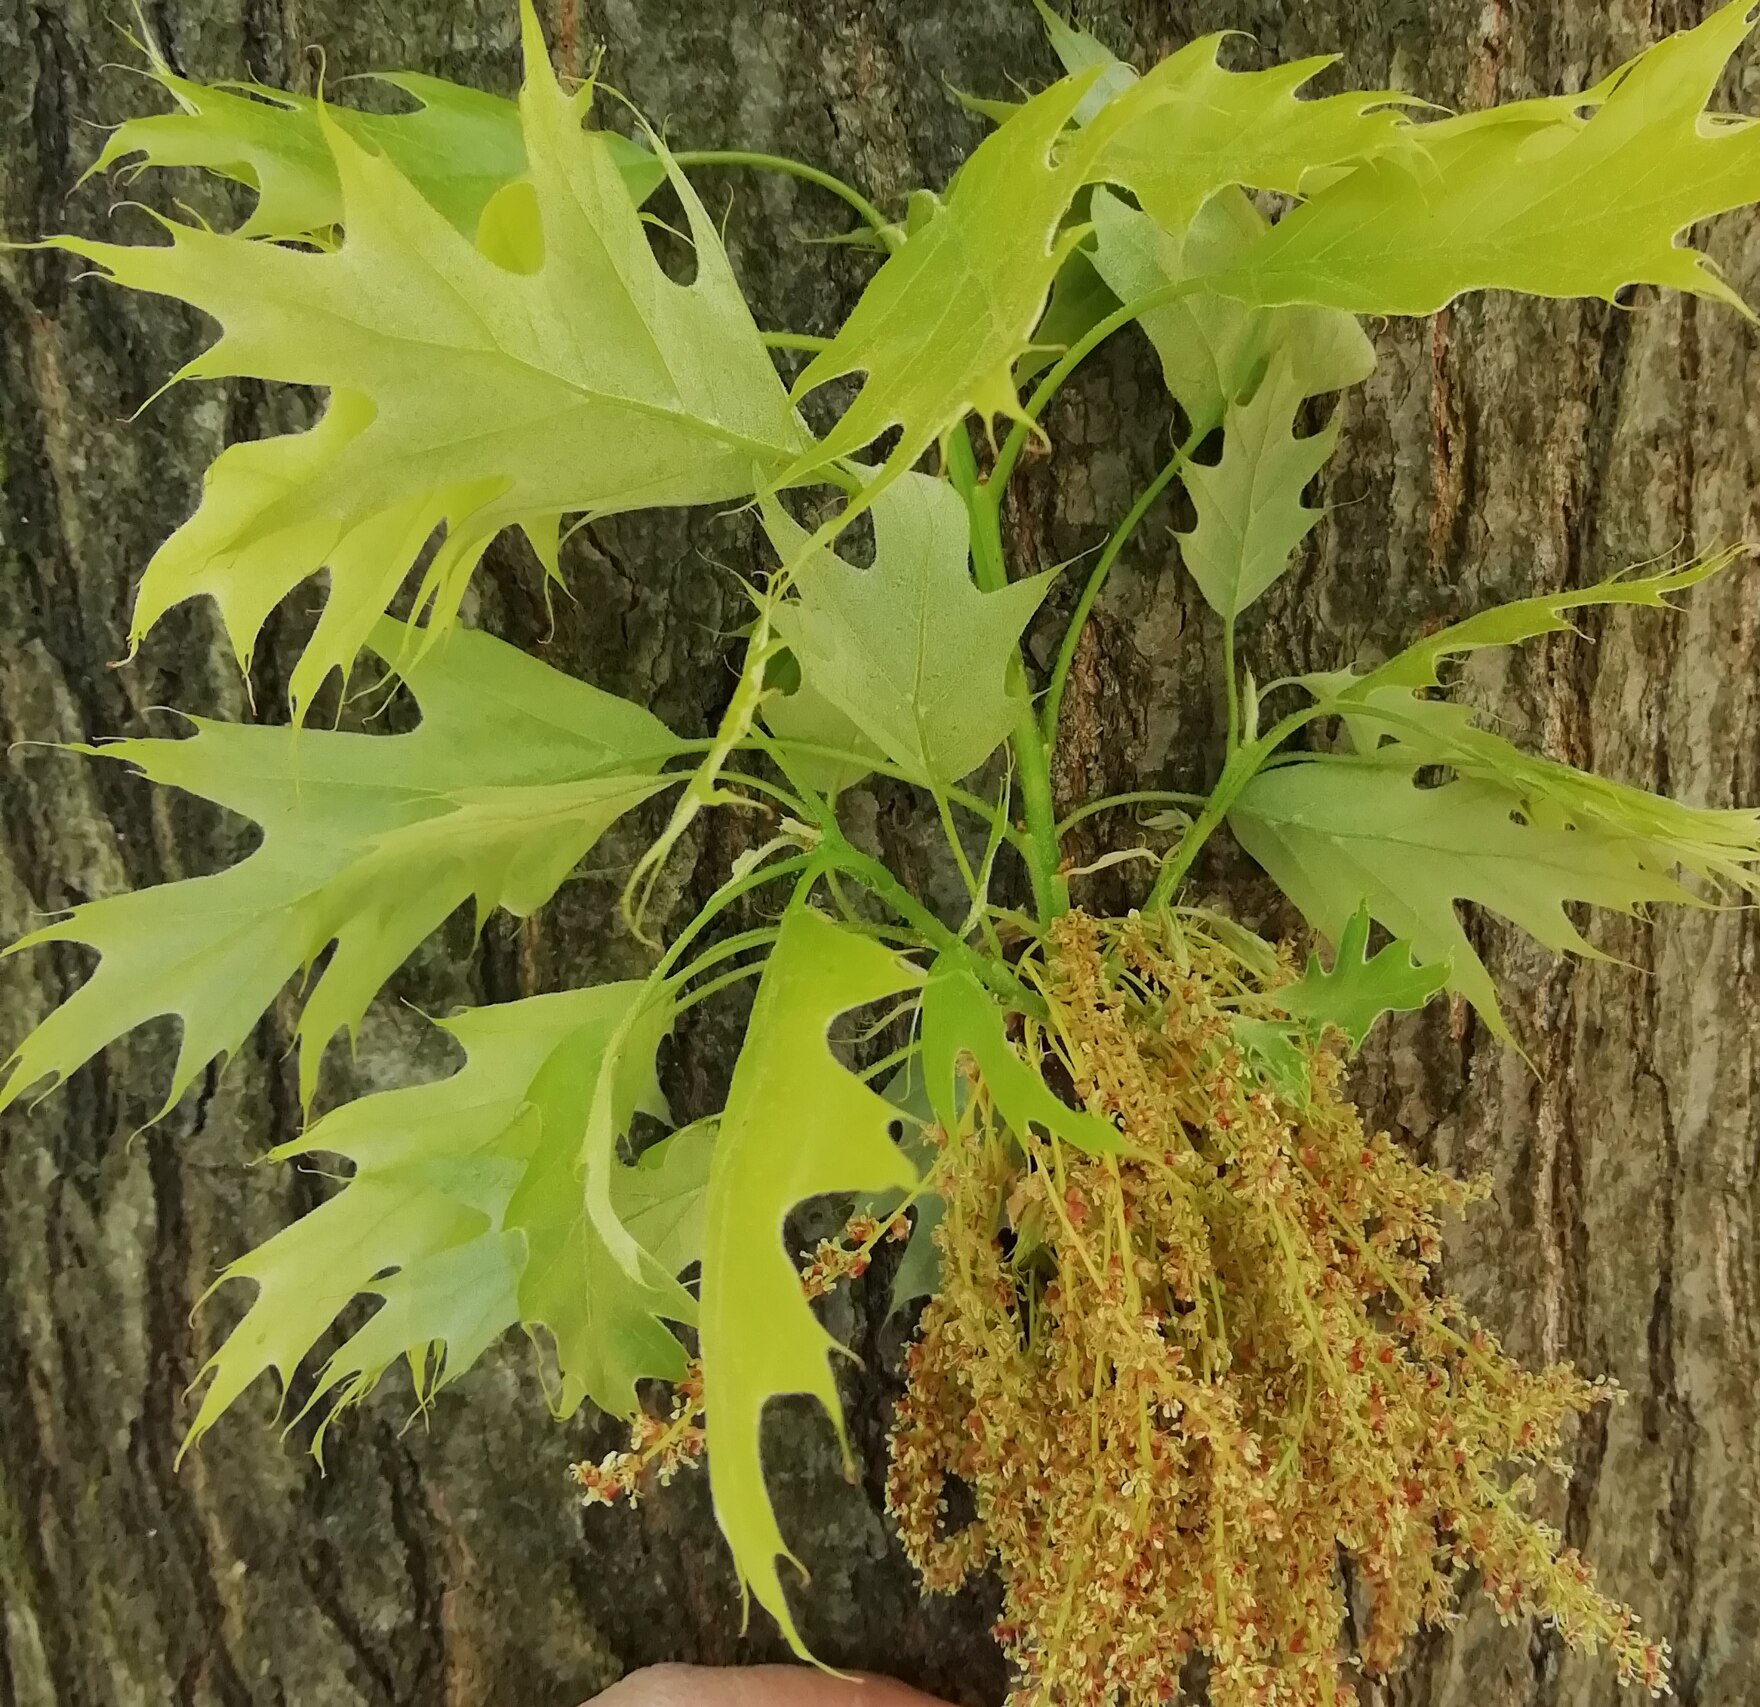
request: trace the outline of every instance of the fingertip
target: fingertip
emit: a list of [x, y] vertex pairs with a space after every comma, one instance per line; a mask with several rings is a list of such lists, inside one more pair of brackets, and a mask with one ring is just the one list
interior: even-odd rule
[[668, 1663], [634, 1672], [597, 1697], [590, 1707], [940, 1707], [929, 1698], [893, 1681], [876, 1677], [838, 1678], [804, 1667], [710, 1668]]

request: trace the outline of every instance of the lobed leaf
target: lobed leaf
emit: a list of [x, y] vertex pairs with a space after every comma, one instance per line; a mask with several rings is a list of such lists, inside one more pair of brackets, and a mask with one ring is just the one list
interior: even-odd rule
[[965, 163], [947, 199], [878, 271], [834, 342], [814, 358], [796, 383], [795, 396], [858, 370], [866, 376], [855, 402], [824, 441], [802, 455], [783, 480], [801, 480], [836, 457], [850, 456], [896, 425], [901, 436], [886, 465], [891, 474], [906, 468], [945, 431], [974, 410], [989, 418], [1022, 414], [1011, 374], [1029, 347], [1053, 282], [1086, 233], [1064, 220], [1081, 189], [1104, 181], [1124, 186], [1166, 230], [1181, 235], [1210, 198], [1230, 185], [1299, 192], [1311, 172], [1353, 164], [1402, 145], [1409, 128], [1392, 94], [1374, 92], [1301, 100], [1297, 93], [1330, 61], [1317, 59], [1243, 74], [1224, 70], [1218, 61], [1220, 35], [1193, 42], [1135, 80], [1090, 39], [1066, 30], [1055, 36], [1076, 72], [1009, 113]]
[[1402, 109], [1415, 103], [1392, 91], [1356, 91], [1325, 97], [1303, 97], [1302, 90], [1338, 57], [1320, 56], [1241, 73], [1224, 69], [1218, 56], [1226, 35], [1218, 33], [1194, 41], [1170, 55], [1109, 102], [1090, 128], [1096, 144], [1089, 176], [1129, 188], [1144, 211], [1170, 233], [1183, 234], [1208, 200], [1228, 185], [1300, 196], [1315, 176], [1382, 157], [1407, 158], [1413, 129]]
[[827, 1355], [835, 1343], [814, 1318], [783, 1240], [784, 1220], [795, 1204], [829, 1192], [875, 1193], [914, 1186], [917, 1172], [889, 1134], [899, 1111], [836, 1060], [828, 1044], [828, 1028], [840, 1013], [912, 988], [921, 980], [917, 971], [884, 947], [799, 904], [789, 911], [757, 992], [747, 1037], [737, 1063], [710, 1175], [701, 1288], [701, 1347], [712, 1494], [742, 1584], [773, 1615], [796, 1652], [808, 1658], [784, 1596], [776, 1559], [789, 1557], [765, 1488], [760, 1442], [764, 1406], [774, 1396], [801, 1392], [817, 1399], [842, 1433], [841, 1408]]
[[1582, 589], [1571, 589], [1500, 604], [1424, 636], [1354, 682], [1336, 696], [1345, 701], [1366, 701], [1383, 689], [1413, 690], [1438, 686], [1442, 682], [1437, 668], [1443, 661], [1488, 648], [1509, 645], [1550, 634], [1576, 631], [1568, 612], [1604, 606], [1626, 606], [1673, 609], [1668, 595], [1689, 589], [1718, 574], [1750, 554], [1750, 548], [1740, 547], [1712, 553], [1681, 566], [1647, 575], [1621, 575]]
[[[376, 1311], [324, 1362], [302, 1414], [323, 1409], [323, 1424], [367, 1396], [394, 1362], [408, 1360], [420, 1404], [460, 1376], [506, 1331], [517, 1323], [554, 1341], [562, 1382], [559, 1409], [572, 1412], [584, 1393], [608, 1411], [634, 1412], [636, 1380], [682, 1374], [684, 1349], [659, 1319], [692, 1322], [696, 1304], [672, 1276], [691, 1261], [709, 1162], [702, 1135], [678, 1133], [617, 1177], [629, 1223], [652, 1242], [646, 1272], [632, 1282], [596, 1248], [570, 1177], [578, 1159], [583, 1103], [600, 1071], [607, 1035], [648, 992], [640, 982], [595, 987], [474, 1010], [440, 1023], [468, 1053], [464, 1067], [445, 1080], [371, 1095], [345, 1106], [269, 1156], [279, 1162], [327, 1153], [352, 1161], [353, 1174], [339, 1192], [224, 1270], [211, 1292], [246, 1279], [258, 1288], [252, 1304], [201, 1373], [206, 1385], [184, 1447], [195, 1444], [263, 1373], [275, 1371], [285, 1392], [297, 1368], [355, 1298], [375, 1297]], [[642, 1047], [626, 1056], [614, 1095], [624, 1127], [638, 1108], [662, 1112], [654, 1082], [654, 1052], [671, 1016], [662, 1003], [644, 1014]]]
[[[261, 824], [264, 837], [251, 855], [223, 872], [93, 901], [25, 937], [6, 952], [58, 941], [84, 942], [102, 956], [91, 977], [14, 1051], [0, 1086], [0, 1108], [44, 1078], [61, 1079], [115, 1038], [157, 1016], [177, 1015], [183, 1029], [164, 1109], [168, 1110], [211, 1061], [235, 1053], [288, 979], [336, 947], [305, 998], [297, 1030], [302, 1098], [310, 1102], [324, 1045], [339, 1031], [353, 1032], [374, 993], [422, 940], [462, 903], [474, 900], [479, 923], [498, 905], [523, 916], [546, 901], [612, 821], [665, 786], [660, 770], [680, 744], [654, 716], [479, 633], [459, 631], [408, 667], [406, 679], [422, 710], [422, 724], [409, 734], [387, 736], [198, 722], [188, 740], [124, 740], [83, 751], [132, 766], [149, 779], [202, 797]], [[409, 631], [386, 621], [373, 644], [388, 661], [408, 650]]]
[[1318, 303], [1358, 313], [1427, 315], [1468, 290], [1505, 289], [1549, 297], [1614, 297], [1629, 284], [1648, 283], [1742, 304], [1705, 256], [1677, 240], [1688, 226], [1760, 199], [1760, 131], [1754, 120], [1705, 110], [1727, 66], [1753, 27], [1750, 0], [1733, 0], [1696, 28], [1661, 40], [1594, 89], [1573, 98], [1522, 103], [1412, 128], [1412, 147], [1381, 152], [1289, 213], [1216, 288], [1256, 303]]
[[1418, 785], [1422, 756], [1389, 754], [1376, 761], [1298, 761], [1262, 772], [1247, 785], [1227, 818], [1238, 839], [1322, 935], [1337, 944], [1362, 907], [1423, 961], [1449, 965], [1448, 987], [1466, 996], [1497, 1035], [1510, 1036], [1488, 973], [1461, 927], [1455, 903], [1471, 900], [1497, 913], [1551, 949], [1601, 957], [1567, 918], [1565, 904], [1580, 901], [1630, 914], [1656, 901], [1690, 902], [1693, 898], [1629, 839], [1559, 814], [1538, 815], [1520, 793], [1473, 776], [1430, 787]]
[[138, 592], [131, 634], [134, 644], [175, 604], [203, 593], [215, 598], [240, 656], [246, 660], [268, 609], [300, 582], [327, 567], [331, 594], [289, 689], [300, 714], [332, 668], [345, 670], [437, 528], [446, 538], [423, 573], [415, 604], [437, 628], [452, 621], [468, 578], [492, 538], [512, 524], [553, 542], [558, 516], [740, 498], [799, 451], [802, 434], [734, 279], [713, 221], [656, 140], [656, 149], [684, 206], [697, 267], [691, 285], [676, 284], [658, 265], [614, 149], [602, 133], [582, 130], [594, 86], [566, 95], [552, 73], [530, 0], [522, 0], [527, 74], [518, 107], [526, 173], [496, 200], [489, 253], [460, 233], [388, 157], [370, 152], [322, 110], [316, 117], [339, 181], [344, 239], [332, 252], [258, 243], [168, 221], [169, 245], [128, 247], [63, 236], [52, 244], [90, 259], [121, 285], [184, 300], [222, 323], [222, 337], [183, 371], [195, 377], [246, 376], [328, 389], [329, 409], [313, 432], [232, 447], [211, 469], [200, 509], [152, 559]]
[[1287, 357], [1280, 353], [1248, 401], [1230, 401], [1225, 412], [1222, 457], [1216, 465], [1190, 463], [1183, 477], [1194, 504], [1197, 522], [1191, 531], [1178, 535], [1183, 560], [1212, 609], [1231, 621], [1284, 574], [1297, 547], [1325, 512], [1303, 504], [1302, 492], [1333, 452], [1340, 427], [1336, 414], [1319, 433], [1298, 440], [1293, 431], [1304, 397], [1304, 381]]
[[1060, 230], [1065, 212], [1083, 181], [1085, 161], [1080, 154], [1057, 156], [1057, 142], [1095, 77], [1091, 75], [1055, 84], [1016, 111], [973, 150], [946, 197], [873, 276], [836, 338], [807, 365], [793, 387], [797, 399], [831, 380], [859, 371], [866, 375], [859, 393], [828, 435], [784, 472], [783, 483], [805, 478], [837, 458], [851, 456], [890, 428], [901, 429], [887, 468], [901, 472], [972, 410], [987, 417], [1020, 415], [1012, 368], [1029, 346], [1053, 280], [1082, 234]]
[[[512, 101], [431, 76], [405, 72], [381, 73], [368, 80], [394, 88], [416, 103], [410, 112], [376, 114], [244, 81], [202, 85], [155, 64], [145, 72], [171, 96], [179, 111], [130, 119], [111, 132], [99, 156], [81, 181], [122, 166], [133, 175], [151, 168], [200, 167], [255, 191], [256, 204], [234, 235], [283, 240], [327, 234], [344, 220], [341, 180], [323, 125], [331, 122], [362, 148], [384, 156], [466, 237], [475, 235], [484, 208], [501, 188], [524, 174], [526, 159], [519, 110]], [[642, 203], [665, 179], [665, 169], [652, 151], [606, 132], [605, 137], [635, 200]]]
[[800, 667], [801, 685], [797, 695], [771, 700], [764, 715], [775, 732], [820, 744], [874, 752], [930, 788], [944, 789], [985, 762], [1019, 719], [1024, 690], [1009, 681], [1008, 668], [1021, 634], [1056, 577], [1052, 571], [985, 593], [974, 584], [970, 569], [969, 517], [961, 495], [947, 482], [909, 472], [874, 499], [875, 558], [871, 568], [860, 570], [825, 548], [806, 556], [810, 537], [773, 499], [763, 505], [764, 526], [783, 561], [800, 563], [793, 580], [799, 596], [775, 607], [773, 625]]
[[1332, 968], [1324, 968], [1317, 954], [1310, 953], [1303, 978], [1275, 993], [1278, 1005], [1317, 1035], [1332, 1026], [1347, 1038], [1353, 1051], [1358, 1049], [1382, 1014], [1420, 1010], [1448, 981], [1448, 966], [1417, 962], [1410, 941], [1392, 941], [1372, 956], [1367, 951], [1371, 917], [1366, 905], [1353, 914], [1339, 938]]
[[[1374, 349], [1354, 318], [1331, 309], [1253, 307], [1207, 290], [1142, 313], [1138, 321], [1156, 349], [1169, 390], [1192, 424], [1220, 422], [1228, 405], [1249, 394], [1272, 365], [1283, 361], [1301, 398], [1347, 389], [1367, 379], [1375, 367]], [[1246, 254], [1270, 226], [1245, 193], [1230, 185], [1206, 202], [1180, 237], [1114, 195], [1097, 188], [1090, 202], [1095, 235], [1092, 266], [1121, 301], [1133, 301], [1171, 284], [1224, 272]]]
[[1005, 1012], [966, 967], [944, 957], [937, 962], [924, 988], [921, 1009], [921, 1063], [927, 1101], [936, 1120], [950, 1133], [957, 1131], [964, 1098], [960, 1081], [960, 1058], [970, 1057], [994, 1106], [1011, 1129], [1022, 1134], [1035, 1125], [1088, 1154], [1116, 1154], [1123, 1148], [1119, 1134], [1107, 1121], [1062, 1102], [1017, 1052], [1007, 1037]]

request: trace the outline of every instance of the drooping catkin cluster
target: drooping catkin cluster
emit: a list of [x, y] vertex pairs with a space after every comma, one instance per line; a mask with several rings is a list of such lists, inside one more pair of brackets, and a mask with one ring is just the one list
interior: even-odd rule
[[[1505, 1614], [1550, 1618], [1573, 1646], [1609, 1648], [1622, 1678], [1661, 1691], [1667, 1659], [1554, 1532], [1526, 1513], [1531, 1471], [1556, 1457], [1564, 1424], [1613, 1393], [1561, 1364], [1532, 1374], [1514, 1365], [1457, 1302], [1429, 1290], [1442, 1212], [1462, 1209], [1476, 1193], [1362, 1130], [1330, 1051], [1303, 1049], [1309, 1080], [1305, 1099], [1266, 1089], [1236, 1046], [1238, 1004], [1264, 1005], [1264, 989], [1202, 925], [1156, 940], [1139, 920], [1106, 925], [1076, 914], [1060, 924], [1040, 974], [1053, 1019], [1021, 1044], [1046, 1074], [1120, 1127], [1129, 1155], [1100, 1160], [999, 1126], [980, 1083], [943, 1161], [942, 1281], [908, 1356], [908, 1389], [894, 1421], [888, 1500], [905, 1546], [931, 1589], [950, 1590], [993, 1561], [1006, 1593], [997, 1633], [1019, 1670], [1014, 1707], [1108, 1707], [1177, 1701], [1190, 1656], [1206, 1654], [1215, 1707], [1307, 1707], [1352, 1699], [1343, 1559], [1367, 1591], [1370, 1613], [1356, 1645], [1363, 1668], [1384, 1671], [1420, 1624], [1446, 1622], [1469, 1569]], [[976, 1519], [950, 1522], [950, 1484], [967, 1489]]]

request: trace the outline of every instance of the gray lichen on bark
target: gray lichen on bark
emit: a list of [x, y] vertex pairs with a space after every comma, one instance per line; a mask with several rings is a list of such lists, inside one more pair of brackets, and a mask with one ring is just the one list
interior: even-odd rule
[[[761, 1619], [746, 1633], [701, 1481], [683, 1481], [633, 1514], [573, 1511], [562, 1467], [611, 1439], [603, 1424], [550, 1424], [523, 1348], [509, 1344], [411, 1428], [392, 1385], [333, 1439], [327, 1475], [272, 1431], [267, 1392], [175, 1471], [190, 1383], [237, 1301], [190, 1310], [220, 1264], [315, 1200], [311, 1176], [244, 1165], [297, 1127], [285, 1008], [163, 1125], [136, 1136], [164, 1073], [164, 1033], [129, 1039], [43, 1104], [0, 1123], [0, 1707], [568, 1704], [648, 1659], [750, 1660], [778, 1651]], [[1492, 1171], [1498, 1195], [1453, 1242], [1452, 1277], [1515, 1349], [1611, 1373], [1633, 1398], [1579, 1436], [1573, 1477], [1547, 1496], [1567, 1534], [1676, 1646], [1680, 1699], [1720, 1707], [1760, 1691], [1760, 1064], [1760, 936], [1746, 911], [1593, 922], [1607, 964], [1554, 964], [1487, 920], [1475, 926], [1535, 1070], [1456, 1012], [1402, 1022], [1370, 1050], [1358, 1082], [1366, 1107], [1450, 1166]], [[1326, 476], [1331, 515], [1249, 639], [1262, 677], [1384, 652], [1415, 626], [1670, 552], [1753, 536], [1760, 373], [1752, 327], [1720, 308], [1643, 296], [1630, 309], [1475, 300], [1427, 323], [1377, 327], [1380, 372], [1346, 407], [1345, 450]], [[51, 256], [0, 252], [0, 738], [12, 743], [164, 729], [158, 705], [247, 717], [251, 705], [205, 611], [181, 611], [121, 670], [129, 587], [153, 547], [188, 511], [217, 448], [309, 420], [311, 401], [244, 384], [181, 388], [127, 420], [202, 336], [186, 315], [85, 282]], [[1050, 73], [1031, 8], [1013, 1], [544, 0], [563, 61], [576, 70], [602, 38], [609, 78], [688, 145], [772, 148], [826, 164], [885, 200], [945, 179], [979, 133], [948, 87], [995, 93]], [[1476, 700], [1563, 756], [1712, 805], [1760, 798], [1760, 580], [1737, 574], [1699, 592], [1678, 618], [1625, 614], [1470, 674]], [[1276, 55], [1341, 50], [1349, 76], [1457, 104], [1581, 86], [1699, 8], [1669, 1], [1105, 0], [1088, 20], [1113, 47], [1148, 58], [1213, 27], [1245, 29]], [[699, 732], [719, 708], [755, 545], [744, 517], [628, 517], [577, 537], [552, 638], [533, 567], [510, 548], [492, 553], [472, 619]], [[876, 1509], [893, 1338], [860, 1292], [838, 1322], [865, 1361], [849, 1392], [864, 1475], [846, 1486], [824, 1426], [791, 1410], [769, 1440], [784, 1527], [815, 1571], [803, 1623], [826, 1659], [890, 1670], [964, 1702], [1001, 1698], [985, 1593], [923, 1605]], [[1201, 781], [1219, 746], [1212, 626], [1170, 565], [1167, 510], [1126, 555], [1074, 677], [1059, 777], [1068, 796]], [[517, 70], [509, 0], [146, 0], [146, 17], [182, 70], [310, 87], [320, 43], [331, 74], [406, 65], [508, 90]], [[160, 800], [111, 768], [15, 747], [0, 786], [0, 933], [85, 897], [217, 867], [249, 845], [240, 826]], [[105, 185], [65, 200], [109, 123], [142, 97], [100, 0], [0, 0], [0, 234], [110, 227]], [[418, 958], [326, 1081], [332, 1098], [444, 1068], [447, 1057], [418, 1014], [632, 971], [641, 956], [611, 924], [616, 872], [601, 872], [519, 929], [498, 922], [474, 952], [462, 927]], [[1029, 467], [1009, 524], [1027, 567], [1089, 549], [1157, 462], [1169, 414], [1146, 344], [1121, 337], [1048, 420], [1057, 455]], [[863, 259], [796, 240], [837, 227], [840, 209], [788, 180], [722, 180], [734, 257], [764, 324], [827, 332], [862, 283]], [[1377, 1698], [1461, 1706], [1612, 1702], [1608, 1671], [1476, 1608]], [[76, 951], [0, 962], [0, 1044], [10, 1044], [87, 970]], [[687, 1032], [667, 1068], [681, 1110], [703, 1112], [726, 1083], [729, 1025]], [[866, 834], [907, 867], [925, 857], [906, 799], [883, 789], [862, 805]], [[1259, 923], [1294, 926], [1243, 866], [1219, 855], [1201, 873], [1207, 889]], [[306, 614], [297, 597], [273, 622], [253, 690], [272, 708]], [[1737, 288], [1760, 286], [1760, 225], [1732, 219], [1711, 244]], [[752, 827], [721, 819], [704, 828], [678, 881], [688, 891], [747, 842]], [[1034, 643], [1047, 663], [1066, 586]]]

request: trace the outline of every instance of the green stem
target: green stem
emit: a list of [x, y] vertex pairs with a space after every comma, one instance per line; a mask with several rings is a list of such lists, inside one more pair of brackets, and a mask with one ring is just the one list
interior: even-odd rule
[[973, 579], [982, 591], [996, 591], [1009, 584], [1001, 535], [999, 510], [984, 499], [986, 481], [978, 470], [963, 419], [943, 440], [943, 450], [950, 480], [965, 500], [972, 522]]
[[[1017, 646], [1008, 666], [1008, 685], [1019, 697], [1021, 706], [1011, 737], [1019, 780], [1027, 840], [1023, 848], [1037, 917], [1046, 924], [1069, 909], [1068, 886], [1059, 871], [1059, 853], [1050, 774], [1050, 757], [1028, 689], [1024, 661]], [[945, 441], [949, 478], [965, 500], [972, 519], [974, 578], [981, 589], [996, 590], [1008, 583], [1001, 541], [999, 511], [989, 503], [962, 420], [947, 436]]]
[[[767, 736], [755, 736], [742, 743], [740, 750], [761, 752], [775, 759], [777, 749], [804, 757], [825, 759], [855, 765], [880, 775], [921, 786], [920, 781], [903, 768], [855, 751], [819, 743], [791, 740], [779, 741]], [[1025, 838], [1007, 822], [1007, 814], [981, 797], [956, 787], [944, 789], [947, 799], [993, 827], [1000, 825], [1000, 834], [1024, 854]], [[707, 750], [713, 743], [705, 741], [684, 744], [690, 750]], [[750, 781], [749, 772], [735, 774], [734, 781]]]
[[858, 191], [833, 175], [799, 161], [766, 153], [739, 151], [698, 150], [675, 153], [672, 158], [681, 167], [711, 166], [742, 167], [779, 172], [815, 185], [838, 197], [854, 210], [867, 226], [891, 246], [892, 229], [879, 210]]
[[1084, 631], [1113, 565], [1157, 498], [1176, 477], [1180, 475], [1215, 424], [1207, 421], [1194, 428], [1180, 448], [1139, 496], [1106, 543], [1090, 575], [1065, 632], [1042, 711], [1041, 724], [1046, 744], [1055, 750], [1060, 709], [1065, 688]]
[[828, 833], [819, 853], [824, 863], [853, 877], [918, 932], [927, 943], [967, 966], [979, 979], [1020, 1011], [1039, 1015], [1044, 1005], [1016, 978], [1006, 963], [977, 952], [917, 901], [881, 863]]
[[1209, 837], [1222, 822], [1240, 794], [1284, 740], [1311, 721], [1332, 711], [1330, 704], [1309, 707], [1291, 713], [1259, 739], [1232, 752], [1202, 812], [1163, 865], [1146, 904], [1149, 910], [1158, 910], [1165, 906]]
[[774, 943], [779, 933], [779, 927], [767, 926], [739, 933], [713, 944], [687, 966], [670, 975], [673, 982], [682, 985], [726, 960], [756, 948], [766, 948]]
[[1223, 617], [1223, 664], [1227, 702], [1226, 752], [1231, 758], [1240, 746], [1240, 697], [1236, 650], [1236, 615], [1231, 612]]
[[1075, 368], [1111, 334], [1139, 318], [1143, 314], [1209, 287], [1210, 279], [1187, 279], [1159, 287], [1128, 302], [1104, 318], [1068, 348], [1034, 391], [1021, 418], [1012, 426], [989, 477], [986, 490], [986, 500], [999, 514], [1003, 496], [1014, 468], [1041, 413]]
[[761, 341], [766, 348], [817, 352], [828, 348], [832, 340], [823, 336], [782, 331], [773, 331], [760, 333]]
[[766, 962], [757, 961], [735, 969], [696, 987], [672, 1005], [671, 1011], [675, 1020], [684, 1013], [728, 989], [761, 975], [766, 970]]
[[997, 958], [1003, 958], [1003, 950], [985, 907], [986, 896], [971, 865], [952, 815], [948, 799], [938, 790], [934, 790], [934, 797], [945, 838], [951, 850], [971, 904], [972, 913], [978, 921], [988, 947]]
[[1084, 804], [1059, 821], [1058, 830], [1060, 837], [1077, 824], [1102, 812], [1132, 805], [1147, 804], [1172, 804], [1202, 807], [1208, 798], [1204, 795], [1179, 791], [1151, 790], [1129, 792], [1104, 797]]

